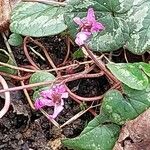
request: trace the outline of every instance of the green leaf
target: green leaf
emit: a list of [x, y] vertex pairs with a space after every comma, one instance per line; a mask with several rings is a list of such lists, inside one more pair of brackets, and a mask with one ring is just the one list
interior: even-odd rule
[[[37, 72], [33, 74], [32, 75], [30, 78], [29, 83], [32, 84], [41, 82], [52, 81], [56, 78], [55, 77], [53, 74], [47, 72], [41, 71], [42, 72]], [[44, 88], [45, 87], [49, 87], [53, 85], [52, 84], [45, 86], [40, 86], [32, 88], [36, 91], [37, 91]]]
[[18, 34], [14, 33], [10, 35], [8, 41], [10, 45], [15, 46], [20, 46], [23, 42], [23, 38]]
[[136, 118], [139, 115], [143, 112], [150, 107], [150, 84], [146, 90], [142, 90], [142, 91], [132, 89], [125, 85], [124, 86], [124, 91], [123, 96], [119, 91], [115, 90], [112, 90], [106, 93], [106, 94], [103, 100], [102, 107], [102, 112], [103, 112], [108, 115], [110, 120], [114, 123], [122, 125], [129, 120]]
[[21, 2], [13, 11], [12, 13], [11, 20], [10, 28], [12, 32], [19, 34], [31, 36], [36, 37], [46, 36], [53, 35], [57, 34], [65, 30], [66, 30], [67, 26], [64, 24], [64, 20], [63, 16], [64, 12], [64, 7], [60, 7], [33, 2]]
[[103, 52], [116, 50], [124, 46], [125, 46], [133, 53], [137, 54], [141, 54], [147, 51], [149, 51], [150, 47], [150, 26], [149, 28], [150, 20], [150, 1], [146, 0], [106, 0], [81, 0], [83, 1], [77, 0], [72, 0], [68, 1], [70, 2], [66, 9], [67, 12], [65, 16], [65, 20], [69, 30], [71, 34], [72, 34], [74, 38], [78, 30], [74, 31], [78, 26], [73, 22], [73, 18], [77, 16], [83, 19], [86, 15], [88, 7], [92, 7], [95, 11], [97, 21], [101, 22], [105, 27], [105, 30], [96, 34], [93, 35], [93, 36], [87, 43], [92, 50], [99, 51]]
[[117, 140], [119, 134], [120, 128], [118, 125], [110, 123], [105, 124], [101, 124], [108, 121], [107, 117], [104, 115], [102, 114], [98, 116], [91, 121], [81, 134], [81, 135], [75, 138], [71, 139], [66, 139], [61, 142], [66, 146], [75, 150], [110, 150], [112, 149], [114, 145], [116, 140]]
[[51, 87], [49, 86], [50, 87], [45, 87], [38, 89], [35, 91], [34, 92], [32, 97], [34, 102], [37, 98], [41, 97], [40, 96], [40, 92], [46, 90], [47, 90]]
[[146, 75], [150, 77], [150, 64], [145, 63], [141, 62], [140, 64], [139, 62], [139, 68], [140, 68], [144, 71]]
[[133, 27], [130, 34], [131, 38], [128, 41], [126, 45], [127, 48], [132, 52], [136, 54], [141, 54], [145, 52], [150, 50], [150, 1], [148, 0], [134, 0], [134, 4], [132, 8], [128, 13], [127, 15], [128, 17], [128, 21]]
[[107, 64], [107, 66], [109, 69], [116, 77], [118, 79], [125, 84], [134, 89], [141, 90], [145, 89], [148, 85], [149, 81], [148, 83], [148, 77], [146, 75], [139, 67], [140, 63], [139, 66], [137, 63], [133, 64], [129, 63], [125, 64], [127, 63], [120, 63], [116, 64], [114, 63], [111, 63]]
[[[9, 64], [15, 66], [16, 66], [15, 62], [13, 60], [9, 54], [9, 53], [6, 52], [6, 50], [0, 49], [0, 62]], [[16, 70], [9, 67], [4, 66], [0, 66], [0, 71], [3, 72], [10, 74], [15, 74], [18, 72]]]
[[84, 56], [84, 54], [82, 50], [83, 49], [79, 49], [73, 53], [73, 57], [74, 59], [83, 58]]

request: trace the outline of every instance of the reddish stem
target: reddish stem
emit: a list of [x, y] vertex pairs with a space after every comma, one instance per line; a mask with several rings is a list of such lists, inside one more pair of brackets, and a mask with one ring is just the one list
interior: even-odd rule
[[[79, 104], [83, 104], [82, 103], [80, 100], [79, 101], [77, 97], [73, 97], [72, 95], [69, 95], [71, 98]], [[93, 109], [89, 109], [89, 111], [93, 116], [97, 116], [97, 114]]]
[[39, 70], [39, 68], [34, 62], [30, 56], [28, 52], [27, 45], [26, 46], [27, 42], [27, 41], [29, 38], [27, 35], [24, 39], [24, 52], [28, 60], [35, 68]]
[[88, 101], [86, 102], [91, 101], [95, 101], [99, 100], [103, 98], [103, 95], [93, 97], [89, 97], [85, 98], [87, 97], [82, 97], [77, 95], [72, 92], [71, 91], [66, 85], [66, 89], [69, 94], [70, 96], [71, 94], [71, 97], [75, 98], [81, 101]]
[[14, 75], [2, 72], [0, 72], [0, 75], [4, 75], [3, 76], [11, 78], [17, 80], [21, 80], [19, 81], [25, 80], [30, 78], [31, 74], [27, 75], [28, 76], [21, 77]]
[[[5, 115], [9, 108], [10, 104], [10, 92], [5, 92], [5, 102], [4, 106], [0, 112], [0, 118], [1, 118]], [[8, 89], [8, 86], [6, 82], [2, 76], [0, 76], [0, 81], [3, 87], [3, 89]]]
[[118, 81], [108, 70], [105, 66], [103, 62], [101, 60], [97, 60], [97, 59], [91, 51], [86, 45], [82, 46], [84, 47], [86, 51], [95, 63], [101, 70], [105, 72], [106, 75], [111, 81], [118, 82]]

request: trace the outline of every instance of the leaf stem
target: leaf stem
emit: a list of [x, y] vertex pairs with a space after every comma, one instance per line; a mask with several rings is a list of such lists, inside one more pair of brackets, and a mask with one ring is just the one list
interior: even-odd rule
[[[0, 118], [1, 118], [5, 115], [9, 108], [10, 104], [10, 92], [6, 91], [8, 92], [5, 92], [5, 102], [4, 106], [0, 112]], [[8, 86], [6, 82], [2, 76], [0, 74], [0, 81], [3, 87], [3, 89], [8, 89]]]

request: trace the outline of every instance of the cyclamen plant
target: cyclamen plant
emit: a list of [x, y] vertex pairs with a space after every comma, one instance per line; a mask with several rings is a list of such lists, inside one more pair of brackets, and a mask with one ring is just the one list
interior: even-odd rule
[[[150, 6], [150, 1], [146, 0], [111, 0], [105, 1], [101, 0], [70, 0], [65, 7], [59, 6], [47, 5], [36, 3], [21, 3], [12, 13], [10, 30], [18, 34], [27, 35], [35, 37], [55, 35], [67, 30], [71, 37], [75, 38], [75, 43], [80, 46], [88, 45], [90, 49], [102, 52], [107, 52], [117, 50], [123, 46], [133, 53], [138, 54], [142, 54], [150, 49], [150, 32], [149, 24], [150, 12], [149, 14]], [[126, 96], [125, 96], [118, 90], [109, 90], [105, 95], [101, 105], [101, 113], [94, 119], [88, 125], [78, 137], [71, 139], [67, 139], [62, 142], [66, 145], [71, 148], [79, 150], [88, 150], [86, 149], [95, 150], [99, 149], [108, 150], [112, 150], [120, 131], [120, 126], [125, 124], [127, 121], [135, 118], [148, 108], [150, 107], [150, 79], [150, 65], [145, 63], [125, 64], [121, 63], [119, 64], [111, 63], [106, 66], [113, 74], [117, 79], [123, 83], [122, 90]], [[54, 119], [60, 114], [64, 107], [64, 98], [68, 98], [68, 94], [66, 91], [65, 86], [58, 84], [47, 90], [40, 92], [39, 97], [35, 99], [35, 108], [38, 110], [46, 106], [50, 107], [54, 107], [54, 112], [48, 116]], [[38, 7], [39, 11], [35, 12], [32, 8]], [[75, 29], [77, 24], [79, 26], [79, 30]], [[25, 14], [25, 9], [30, 10]]]

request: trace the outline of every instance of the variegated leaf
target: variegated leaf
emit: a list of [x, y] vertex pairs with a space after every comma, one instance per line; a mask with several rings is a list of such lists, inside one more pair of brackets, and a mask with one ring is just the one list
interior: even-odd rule
[[[132, 52], [136, 54], [141, 54], [145, 52], [146, 51], [150, 50], [150, 26], [149, 28], [150, 22], [150, 1], [148, 0], [100, 0], [81, 0], [83, 1], [77, 0], [70, 0], [68, 5], [67, 8], [68, 13], [65, 16], [66, 23], [68, 24], [68, 28], [72, 30], [69, 31], [74, 35], [76, 34], [74, 28], [76, 27], [72, 20], [75, 16], [78, 16], [82, 18], [86, 16], [87, 8], [90, 7], [94, 8], [97, 19], [99, 21], [103, 23], [105, 27], [105, 30], [97, 34], [93, 35], [92, 39], [90, 39], [87, 43], [90, 47], [92, 50], [104, 52], [102, 51], [111, 51], [116, 50], [124, 46], [125, 46]], [[77, 33], [77, 28], [76, 31]]]
[[39, 3], [33, 2], [27, 2], [29, 3], [22, 2], [14, 9], [11, 17], [11, 21], [10, 28], [12, 32], [20, 34], [25, 35], [36, 37], [46, 36], [50, 35], [54, 35], [59, 33], [65, 30], [67, 27], [64, 23], [63, 12], [64, 14], [64, 8], [62, 7], [53, 6]]
[[130, 24], [134, 25], [133, 28], [132, 33], [130, 35], [131, 38], [128, 40], [127, 44], [127, 48], [132, 52], [137, 53], [135, 54], [140, 54], [150, 50], [150, 1], [148, 0], [135, 0], [132, 8], [128, 13], [129, 18], [128, 19]]

